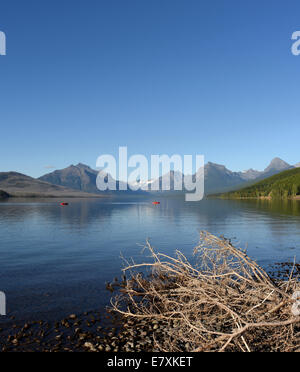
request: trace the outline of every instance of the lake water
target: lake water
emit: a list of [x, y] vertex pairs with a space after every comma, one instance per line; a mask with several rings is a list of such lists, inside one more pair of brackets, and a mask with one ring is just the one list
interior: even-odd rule
[[247, 249], [249, 255], [265, 266], [270, 263], [293, 260], [295, 256], [300, 259], [300, 201], [254, 201], [207, 200], [197, 203], [187, 203], [177, 198], [169, 198], [161, 199], [161, 205], [157, 206], [152, 205], [151, 200], [127, 198], [103, 200], [69, 200], [69, 207], [61, 207], [57, 200], [16, 200], [0, 203], [0, 291], [6, 292], [8, 307], [8, 315], [24, 320], [41, 318], [49, 320], [59, 318], [72, 313], [80, 314], [86, 311], [103, 309], [108, 303], [111, 294], [105, 290], [105, 282], [121, 275], [122, 260], [121, 255], [128, 259], [132, 257], [137, 261], [142, 261], [141, 246], [148, 237], [156, 249], [172, 255], [176, 249], [180, 249], [189, 257], [198, 241], [199, 231], [204, 230], [233, 239], [235, 244]]

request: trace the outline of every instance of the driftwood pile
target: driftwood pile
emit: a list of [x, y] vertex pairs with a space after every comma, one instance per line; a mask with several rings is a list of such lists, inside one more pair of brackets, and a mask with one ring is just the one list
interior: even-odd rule
[[195, 248], [193, 264], [178, 250], [174, 258], [160, 253], [156, 253], [149, 242], [145, 245], [151, 254], [152, 262], [143, 264], [127, 263], [124, 271], [130, 278], [123, 287], [120, 294], [112, 300], [112, 309], [124, 317], [142, 321], [158, 321], [164, 324], [164, 337], [155, 340], [156, 350], [173, 352], [184, 351], [194, 352], [213, 351], [240, 351], [244, 352], [261, 351], [272, 351], [281, 352], [300, 351], [300, 284], [292, 269], [290, 276], [286, 281], [273, 279], [242, 250], [235, 248], [228, 240], [203, 232], [200, 237], [200, 244]]

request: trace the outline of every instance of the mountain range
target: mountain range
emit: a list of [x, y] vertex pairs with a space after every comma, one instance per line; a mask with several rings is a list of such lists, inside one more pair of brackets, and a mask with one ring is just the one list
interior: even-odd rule
[[[13, 172], [0, 173], [0, 196], [2, 200], [8, 196], [20, 196], [27, 197], [31, 196], [40, 197], [83, 197], [104, 196], [114, 193], [109, 191], [98, 191], [96, 182], [99, 171], [93, 169], [86, 165], [79, 163], [80, 164], [70, 166], [64, 169], [55, 171], [45, 175], [37, 179], [19, 173]], [[250, 169], [243, 172], [234, 172], [228, 169], [223, 165], [208, 162], [204, 167], [205, 181], [205, 195], [226, 192], [249, 186], [259, 181], [279, 173], [283, 171], [300, 167], [300, 163], [294, 166], [291, 165], [278, 158], [274, 158], [265, 170], [261, 171]], [[151, 192], [151, 185], [156, 185], [161, 190], [164, 183], [170, 176], [170, 191], [174, 191], [177, 184], [183, 181], [183, 174], [176, 171], [171, 171], [170, 174], [165, 174], [157, 179], [140, 182], [144, 187], [146, 191], [136, 191], [140, 193]], [[129, 186], [117, 180], [117, 190], [122, 186]], [[135, 193], [128, 187], [128, 191], [121, 192]], [[110, 175], [105, 176], [112, 179]], [[195, 181], [195, 174], [193, 178]]]
[[[285, 162], [282, 159], [274, 158], [265, 170], [261, 171], [250, 169], [243, 172], [234, 172], [228, 169], [223, 165], [216, 164], [210, 162], [206, 164], [204, 169], [205, 179], [205, 194], [210, 194], [229, 191], [255, 182], [269, 177], [285, 170], [292, 169], [295, 167]], [[46, 182], [55, 185], [62, 186], [84, 192], [97, 194], [102, 193], [97, 189], [96, 182], [97, 176], [99, 172], [86, 165], [80, 163], [77, 165], [72, 165], [64, 169], [55, 171], [39, 178], [40, 181]], [[170, 174], [164, 175], [155, 180], [143, 181], [139, 181], [142, 186], [150, 191], [151, 184], [156, 184], [160, 190], [162, 185], [170, 175], [170, 190], [174, 191], [174, 185], [182, 179], [183, 175], [179, 172], [170, 171]], [[117, 181], [117, 190], [120, 184]]]
[[99, 197], [100, 195], [83, 192], [62, 186], [57, 185], [38, 180], [20, 173], [14, 172], [4, 172], [0, 174], [0, 198], [3, 199], [9, 196], [16, 197], [74, 197], [78, 198], [85, 197]]
[[[295, 167], [290, 165], [279, 158], [274, 158], [265, 170], [259, 171], [252, 169], [242, 172], [234, 172], [228, 169], [223, 165], [217, 164], [210, 162], [207, 163], [204, 168], [205, 186], [205, 191], [206, 195], [233, 190], [247, 184], [249, 184], [269, 177], [285, 170], [292, 169]], [[176, 182], [182, 182], [183, 178], [183, 174], [177, 171], [178, 172], [171, 171], [170, 174], [163, 175], [159, 179], [141, 182], [141, 186], [145, 187], [148, 185], [149, 189], [153, 184], [159, 187], [160, 191], [162, 189], [162, 185], [170, 176], [170, 189], [174, 191], [175, 187], [174, 186]], [[195, 175], [193, 175], [193, 181], [195, 181]]]
[[39, 178], [40, 181], [46, 182], [55, 185], [62, 186], [73, 189], [83, 191], [89, 193], [97, 193], [100, 191], [97, 189], [96, 182], [98, 172], [85, 165], [80, 163], [76, 166], [72, 165], [67, 168], [61, 170], [57, 170], [51, 173], [45, 175]]
[[287, 163], [279, 158], [274, 158], [271, 162], [263, 171], [259, 171], [252, 169], [246, 171], [240, 172], [233, 172], [229, 170], [224, 166], [212, 163], [207, 163], [205, 166], [205, 194], [211, 194], [221, 192], [229, 191], [233, 189], [239, 188], [244, 185], [253, 183], [258, 181], [272, 176], [285, 170], [291, 169], [295, 167]]
[[[101, 194], [110, 192], [99, 191], [97, 187], [97, 178], [99, 171], [93, 169], [86, 165], [79, 163], [79, 164], [70, 166], [66, 168], [61, 170], [57, 170], [51, 173], [45, 175], [39, 178], [40, 181], [46, 182], [52, 184], [66, 187], [88, 193]], [[109, 174], [105, 174], [104, 179], [105, 177], [106, 181], [109, 176], [111, 181], [115, 181], [117, 190], [121, 188], [128, 188], [128, 184], [127, 186], [126, 183], [119, 181], [113, 179]], [[128, 192], [132, 192], [129, 189]]]

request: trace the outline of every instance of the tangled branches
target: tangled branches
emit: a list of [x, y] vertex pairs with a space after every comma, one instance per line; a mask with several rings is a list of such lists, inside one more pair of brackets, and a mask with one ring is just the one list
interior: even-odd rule
[[[295, 351], [300, 348], [300, 317], [293, 315], [291, 309], [295, 302], [292, 298], [294, 292], [300, 289], [298, 278], [294, 278], [292, 273], [288, 281], [277, 281], [270, 278], [264, 270], [241, 250], [236, 248], [227, 240], [216, 237], [206, 232], [202, 232], [199, 243], [194, 252], [196, 264], [192, 265], [181, 252], [177, 251], [175, 258], [155, 252], [148, 241], [146, 246], [150, 252], [152, 259], [151, 263], [128, 265], [124, 270], [130, 278], [120, 294], [112, 302], [113, 309], [126, 318], [133, 318], [137, 321], [160, 321], [165, 327], [164, 337], [155, 340], [158, 350], [175, 352], [180, 351], [244, 351]], [[151, 274], [146, 276], [138, 271], [150, 269]]]

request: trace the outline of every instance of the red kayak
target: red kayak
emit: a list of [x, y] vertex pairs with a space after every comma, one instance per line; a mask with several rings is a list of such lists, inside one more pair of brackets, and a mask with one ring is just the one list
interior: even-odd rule
[[68, 206], [70, 204], [63, 202], [65, 203], [61, 203], [61, 206]]
[[151, 203], [154, 205], [160, 205], [160, 202], [156, 201]]

